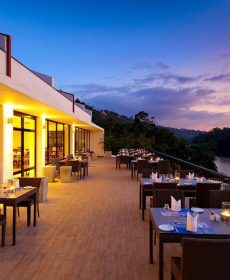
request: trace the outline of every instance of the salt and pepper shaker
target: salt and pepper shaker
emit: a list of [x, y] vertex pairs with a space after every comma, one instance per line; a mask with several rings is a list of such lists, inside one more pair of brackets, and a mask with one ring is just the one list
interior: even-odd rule
[[215, 215], [214, 211], [211, 211], [210, 216], [210, 220], [215, 221], [216, 217], [215, 219]]
[[220, 221], [220, 215], [216, 214], [215, 215], [215, 219], [216, 221]]

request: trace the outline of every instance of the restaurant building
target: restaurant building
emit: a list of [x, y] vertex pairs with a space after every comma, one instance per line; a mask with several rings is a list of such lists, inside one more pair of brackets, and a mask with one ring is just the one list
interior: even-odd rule
[[52, 77], [38, 73], [29, 69], [20, 62], [11, 56], [11, 36], [0, 33], [0, 183], [8, 180], [9, 178], [21, 176], [42, 176], [45, 165], [50, 164], [53, 158], [63, 159], [69, 154], [73, 154], [93, 151], [99, 156], [104, 156], [104, 130], [92, 122], [92, 111], [86, 109], [84, 105], [74, 102], [74, 95], [65, 92], [59, 91], [54, 88], [54, 82]]

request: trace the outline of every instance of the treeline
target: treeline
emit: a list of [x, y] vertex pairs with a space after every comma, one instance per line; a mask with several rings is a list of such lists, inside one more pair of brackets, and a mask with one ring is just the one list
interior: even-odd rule
[[196, 144], [201, 145], [205, 145], [209, 146], [209, 147], [213, 153], [217, 155], [217, 156], [230, 157], [230, 128], [224, 127], [226, 128], [221, 129], [219, 128], [215, 128], [209, 132], [206, 133], [198, 136], [193, 139], [193, 143]]
[[201, 166], [217, 171], [216, 166], [214, 162], [215, 158], [214, 147], [217, 147], [213, 141], [205, 141], [205, 138], [199, 137], [195, 138], [194, 142], [190, 143], [185, 138], [177, 138], [173, 132], [168, 128], [157, 126], [154, 117], [150, 117], [146, 112], [142, 111], [138, 113], [134, 117], [129, 117], [107, 110], [98, 110], [93, 107], [86, 104], [78, 99], [76, 101], [83, 104], [93, 112], [93, 122], [101, 127], [105, 129], [104, 146], [105, 150], [111, 150], [115, 155], [120, 148], [143, 148], [152, 151], [156, 150], [182, 159]]
[[214, 161], [215, 157], [210, 146], [202, 143], [198, 144], [195, 143], [191, 144], [185, 139], [177, 138], [172, 131], [167, 128], [157, 126], [154, 118], [149, 117], [147, 113], [142, 111], [136, 114], [134, 118], [132, 118], [106, 110], [98, 111], [91, 107], [93, 111], [93, 122], [104, 128], [105, 132], [104, 146], [106, 150], [110, 150], [115, 154], [121, 148], [144, 148], [150, 151], [157, 150], [199, 165], [210, 169], [217, 170]]

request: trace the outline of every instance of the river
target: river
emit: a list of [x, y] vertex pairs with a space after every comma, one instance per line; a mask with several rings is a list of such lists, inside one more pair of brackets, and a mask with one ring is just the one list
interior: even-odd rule
[[216, 157], [216, 161], [215, 161], [218, 171], [218, 172], [223, 173], [228, 176], [230, 177], [230, 158], [228, 157]]

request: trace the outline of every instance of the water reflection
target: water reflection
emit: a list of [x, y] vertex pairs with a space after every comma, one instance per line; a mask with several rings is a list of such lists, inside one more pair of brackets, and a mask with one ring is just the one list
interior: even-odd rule
[[216, 161], [215, 161], [218, 171], [218, 172], [223, 173], [228, 176], [230, 176], [230, 158], [220, 157], [216, 157]]

